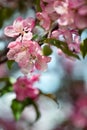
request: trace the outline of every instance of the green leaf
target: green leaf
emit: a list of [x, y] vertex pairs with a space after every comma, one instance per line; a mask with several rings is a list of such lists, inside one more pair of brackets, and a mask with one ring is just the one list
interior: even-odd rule
[[57, 47], [58, 48], [60, 48], [64, 53], [65, 54], [72, 57], [79, 59], [80, 59], [78, 55], [72, 52], [68, 47], [67, 43], [66, 43], [62, 41], [60, 41], [56, 39], [52, 38], [47, 38], [49, 39], [45, 39], [44, 42]]
[[16, 100], [18, 99], [14, 99], [12, 102], [11, 109], [12, 107], [13, 114], [16, 120], [19, 120], [23, 111], [25, 107], [29, 105], [30, 103], [28, 99], [24, 101], [21, 101], [23, 102]]
[[12, 86], [8, 85], [6, 85], [6, 86], [0, 89], [0, 96], [2, 96], [7, 93], [12, 92], [13, 92], [13, 90]]
[[9, 82], [9, 78], [7, 77], [2, 77], [4, 78], [0, 78], [0, 82], [5, 81], [5, 82]]
[[39, 119], [41, 115], [37, 105], [33, 100], [32, 103], [32, 104], [36, 112], [36, 117], [35, 122]]
[[43, 46], [42, 52], [43, 50], [43, 55], [48, 56], [51, 54], [52, 54], [52, 50], [49, 45], [44, 45], [46, 46]]
[[35, 0], [34, 3], [36, 6], [36, 10], [39, 12], [42, 10], [40, 6], [40, 0]]
[[87, 54], [87, 40], [86, 38], [80, 46], [80, 49], [83, 57], [84, 59]]
[[38, 34], [34, 34], [32, 40], [36, 40], [38, 38]]
[[40, 113], [36, 104], [32, 99], [28, 98], [23, 101], [19, 101], [16, 99], [13, 100], [12, 103], [11, 107], [12, 109], [13, 114], [16, 120], [19, 120], [24, 109], [26, 107], [30, 105], [33, 105], [35, 109], [37, 116], [36, 115], [36, 120], [34, 121], [37, 121], [39, 119], [40, 115]]
[[14, 9], [7, 7], [1, 7], [0, 10], [0, 27], [1, 29], [3, 25], [5, 20], [9, 19], [12, 15], [14, 13]]
[[8, 60], [7, 63], [8, 68], [11, 69], [14, 62], [13, 60]]
[[0, 87], [0, 96], [2, 96], [7, 93], [12, 92], [13, 92], [13, 90], [12, 83], [11, 83], [9, 78], [7, 77], [3, 77], [5, 78], [0, 78], [0, 82], [2, 82], [6, 84], [2, 87]]

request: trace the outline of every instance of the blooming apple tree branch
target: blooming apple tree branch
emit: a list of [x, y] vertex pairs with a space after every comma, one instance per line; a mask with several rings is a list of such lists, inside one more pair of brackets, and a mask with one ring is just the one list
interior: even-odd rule
[[[41, 93], [39, 89], [34, 87], [34, 83], [38, 81], [39, 81], [39, 76], [41, 75], [34, 75], [29, 78], [28, 78], [27, 74], [31, 74], [37, 70], [41, 72], [46, 70], [48, 65], [48, 64], [51, 60], [50, 54], [52, 53], [52, 46], [56, 47], [58, 51], [56, 52], [60, 55], [63, 55], [69, 58], [73, 57], [74, 58], [80, 59], [79, 55], [82, 55], [84, 58], [87, 54], [87, 39], [85, 39], [82, 43], [81, 38], [81, 32], [85, 29], [87, 28], [87, 4], [86, 0], [54, 0], [36, 0], [35, 6], [36, 10], [36, 18], [30, 17], [25, 19], [20, 16], [14, 20], [13, 24], [8, 26], [4, 28], [4, 34], [8, 37], [13, 38], [16, 40], [10, 42], [7, 47], [9, 50], [7, 54], [8, 61], [13, 61], [17, 62], [19, 66], [21, 71], [24, 75], [24, 77], [19, 77], [13, 85], [13, 90], [10, 91], [14, 91], [16, 95], [16, 99], [13, 100], [12, 106], [11, 106], [16, 119], [19, 119], [22, 111], [23, 111], [26, 106], [30, 104], [34, 105], [35, 108], [37, 113], [37, 117], [39, 117], [38, 115], [39, 111], [35, 105], [35, 101]], [[44, 34], [40, 37], [38, 33], [38, 30], [35, 31], [37, 25], [39, 29], [40, 28], [44, 30]], [[16, 108], [15, 104], [17, 104]]]

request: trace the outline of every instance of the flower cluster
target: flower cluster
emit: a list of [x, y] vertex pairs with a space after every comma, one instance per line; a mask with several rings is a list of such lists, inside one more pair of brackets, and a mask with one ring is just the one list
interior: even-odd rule
[[10, 37], [17, 37], [15, 41], [10, 42], [8, 46], [9, 50], [9, 52], [7, 54], [8, 59], [11, 60], [15, 60], [19, 65], [21, 69], [24, 74], [28, 74], [28, 73], [33, 71], [34, 69], [41, 70], [41, 71], [46, 69], [47, 67], [47, 63], [50, 62], [51, 58], [43, 55], [42, 50], [40, 46], [36, 41], [32, 40], [33, 34], [33, 32], [32, 31], [35, 25], [35, 20], [32, 18], [23, 19], [22, 17], [18, 17], [14, 22], [13, 25], [6, 27], [4, 31], [5, 35], [9, 36]]
[[33, 84], [37, 81], [39, 80], [39, 76], [37, 75], [34, 76], [30, 79], [29, 80], [26, 76], [24, 77], [19, 77], [15, 83], [14, 83], [13, 87], [16, 94], [17, 99], [20, 101], [22, 101], [27, 98], [36, 99], [38, 97], [39, 93], [39, 92], [38, 88], [33, 87]]
[[80, 44], [81, 42], [79, 34], [79, 29], [82, 29], [87, 28], [87, 4], [86, 0], [55, 0], [41, 0], [40, 3], [40, 7], [41, 5], [42, 12], [38, 12], [37, 14], [37, 18], [40, 20], [40, 24], [46, 31], [50, 31], [53, 25], [53, 23], [56, 23], [58, 29], [55, 29], [51, 30], [50, 38], [51, 37], [61, 40], [61, 37], [67, 44], [70, 50], [76, 53], [79, 53], [80, 51]]
[[[29, 73], [32, 73], [35, 69], [38, 70], [42, 71], [46, 70], [47, 66], [47, 63], [50, 62], [51, 58], [43, 55], [41, 47], [36, 41], [32, 40], [33, 36], [33, 30], [35, 26], [35, 19], [31, 17], [29, 18], [23, 19], [22, 17], [18, 17], [13, 23], [13, 25], [7, 26], [4, 31], [5, 35], [9, 37], [15, 38], [16, 40], [9, 43], [8, 46], [9, 50], [7, 54], [8, 60], [13, 60], [17, 62], [23, 74], [26, 75]], [[38, 76], [34, 76], [29, 79], [28, 78], [24, 76], [17, 79], [16, 84], [15, 82], [13, 86], [14, 90], [15, 94], [16, 92], [16, 98], [20, 101], [22, 101], [27, 98], [33, 99], [32, 100], [38, 96], [39, 92], [39, 90], [38, 89], [33, 87], [34, 82], [38, 81]]]
[[[39, 80], [39, 76], [34, 75], [34, 76], [30, 78], [26, 78], [28, 74], [33, 72], [36, 70], [43, 71], [47, 69], [48, 64], [51, 60], [51, 57], [48, 56], [52, 53], [52, 46], [56, 46], [58, 49], [58, 53], [61, 54], [77, 58], [79, 59], [78, 53], [79, 55], [80, 51], [82, 55], [84, 58], [87, 54], [87, 43], [86, 45], [87, 39], [84, 40], [82, 45], [81, 42], [81, 34], [80, 34], [86, 27], [87, 29], [87, 0], [40, 0], [37, 6], [39, 6], [40, 11], [36, 13], [36, 18], [31, 17], [24, 19], [21, 17], [16, 18], [13, 23], [12, 25], [8, 26], [4, 29], [4, 34], [9, 37], [15, 39], [15, 40], [10, 42], [8, 45], [8, 51], [7, 56], [8, 60], [11, 60], [17, 62], [21, 70], [21, 71], [24, 75], [24, 77], [19, 77], [15, 83], [13, 84], [14, 92], [16, 93], [16, 97], [19, 102], [16, 102], [20, 104], [20, 101], [24, 101], [24, 108], [26, 105], [25, 98], [30, 98], [30, 100], [36, 99], [39, 94], [39, 90], [36, 88], [34, 88], [34, 83]], [[77, 101], [80, 102], [80, 106], [78, 102], [77, 105], [78, 112], [76, 109], [75, 118], [73, 115], [73, 119], [75, 119], [75, 121], [80, 121], [75, 124], [82, 125], [81, 127], [84, 127], [87, 123], [87, 115], [86, 111], [83, 112], [87, 106], [86, 99], [82, 99], [86, 102], [84, 104], [83, 101]], [[12, 109], [14, 107], [15, 99], [12, 105]], [[71, 71], [68, 67], [67, 70], [68, 72], [72, 72]], [[37, 107], [33, 104], [35, 108]], [[81, 108], [79, 107], [82, 106]]]

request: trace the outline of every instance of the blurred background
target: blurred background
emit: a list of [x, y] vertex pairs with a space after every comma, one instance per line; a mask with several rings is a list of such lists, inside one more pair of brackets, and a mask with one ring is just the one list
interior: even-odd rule
[[[87, 58], [79, 60], [74, 60], [68, 59], [62, 56], [59, 56], [56, 48], [54, 46], [52, 55], [51, 53], [52, 61], [48, 64], [48, 68], [46, 72], [42, 73], [41, 77], [39, 82], [35, 84], [43, 93], [47, 94], [51, 94], [55, 95], [57, 99], [57, 103], [53, 100], [48, 97], [44, 96], [40, 96], [37, 102], [39, 109], [41, 113], [41, 116], [39, 120], [33, 124], [32, 123], [34, 120], [36, 115], [34, 110], [33, 107], [27, 107], [23, 112], [20, 120], [19, 121], [15, 121], [11, 110], [10, 107], [12, 99], [16, 96], [12, 93], [5, 94], [5, 95], [0, 97], [0, 130], [87, 130], [87, 68]], [[8, 68], [6, 63], [7, 59], [6, 54], [8, 50], [7, 51], [7, 46], [8, 44], [11, 40], [11, 38], [7, 38], [4, 34], [4, 28], [8, 25], [12, 24], [15, 18], [19, 17], [17, 16], [22, 16], [23, 18], [30, 17], [35, 17], [35, 13], [34, 2], [33, 0], [0, 0], [0, 78], [6, 77], [10, 77], [13, 83], [14, 82], [16, 78], [17, 78], [22, 75], [16, 63], [13, 64], [11, 70]], [[87, 36], [87, 30], [84, 30], [81, 37], [82, 40], [86, 38]], [[2, 88], [5, 83], [1, 80], [0, 81], [0, 88]]]

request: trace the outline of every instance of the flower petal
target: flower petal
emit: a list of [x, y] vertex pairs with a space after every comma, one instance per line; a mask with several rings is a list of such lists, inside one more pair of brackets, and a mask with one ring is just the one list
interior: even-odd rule
[[4, 29], [4, 33], [6, 36], [13, 37], [17, 36], [19, 33], [14, 30], [13, 26], [8, 26]]

